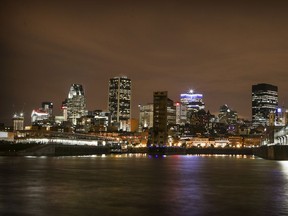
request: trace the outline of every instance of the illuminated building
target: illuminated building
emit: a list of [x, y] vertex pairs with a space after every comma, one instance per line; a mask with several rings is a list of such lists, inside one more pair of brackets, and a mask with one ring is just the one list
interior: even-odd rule
[[[31, 120], [32, 124], [36, 124], [41, 125], [43, 124], [43, 121], [51, 119], [52, 118], [53, 110], [53, 103], [51, 102], [42, 102], [42, 104], [41, 108], [38, 109], [34, 109], [31, 114]], [[45, 121], [47, 122], [49, 121]]]
[[205, 109], [205, 105], [203, 101], [203, 95], [198, 93], [194, 93], [193, 89], [188, 92], [180, 95], [180, 102], [187, 107], [187, 123], [192, 123], [192, 119], [194, 114], [200, 110], [204, 110]]
[[49, 117], [49, 113], [41, 109], [36, 109], [35, 111], [35, 108], [32, 112], [31, 116], [31, 120], [32, 124], [35, 124], [36, 122], [40, 122], [44, 120], [47, 120]]
[[176, 108], [176, 124], [185, 124], [187, 121], [187, 108], [185, 104], [178, 102], [177, 102], [174, 104]]
[[205, 109], [205, 105], [203, 101], [203, 94], [196, 93], [195, 94], [193, 90], [191, 90], [188, 92], [180, 95], [180, 100], [182, 104], [186, 105], [187, 109], [187, 111], [198, 111], [202, 109]]
[[91, 130], [94, 131], [100, 132], [107, 131], [108, 125], [109, 127], [110, 119], [110, 114], [109, 112], [105, 112], [101, 110], [93, 110], [95, 111], [90, 111], [89, 110], [88, 115], [91, 119]]
[[139, 105], [139, 131], [143, 131], [143, 129], [148, 129], [153, 127], [153, 103], [149, 103], [151, 104], [143, 105]]
[[120, 77], [115, 77], [110, 79], [109, 82], [108, 108], [108, 109], [111, 114], [111, 119], [112, 125], [117, 126], [119, 130], [126, 131], [130, 131], [131, 108], [131, 80], [128, 78], [124, 76]]
[[252, 121], [253, 125], [258, 125], [260, 124], [265, 125], [269, 125], [269, 115], [273, 114], [275, 115], [277, 107], [278, 107], [278, 87], [270, 84], [263, 83], [255, 85], [252, 85]]
[[222, 123], [227, 124], [236, 123], [238, 118], [238, 115], [236, 111], [230, 109], [227, 104], [220, 106], [219, 115], [218, 113], [219, 122]]
[[167, 125], [175, 125], [176, 123], [176, 106], [174, 104], [173, 100], [172, 100], [168, 98], [167, 99]]
[[87, 114], [85, 98], [84, 94], [84, 90], [81, 84], [72, 84], [69, 91], [67, 101], [67, 120], [71, 122], [74, 125], [78, 124], [77, 123], [77, 119], [78, 119]]
[[6, 141], [10, 142], [14, 141], [14, 133], [5, 131], [0, 131], [0, 141]]
[[287, 125], [287, 116], [288, 112], [287, 111], [284, 107], [280, 108], [281, 107], [277, 108], [275, 116], [275, 123], [273, 123], [277, 126], [283, 126]]
[[42, 110], [48, 113], [49, 115], [50, 118], [53, 114], [53, 103], [51, 102], [42, 102]]
[[23, 130], [24, 128], [24, 114], [22, 113], [18, 114], [16, 112], [13, 116], [12, 121], [13, 119], [13, 129], [14, 131]]
[[[60, 116], [55, 116], [54, 121], [56, 125], [61, 125], [65, 120], [64, 121], [64, 116], [62, 115]], [[67, 122], [67, 119], [66, 120]]]
[[62, 104], [61, 108], [63, 112], [63, 120], [66, 121], [68, 120], [67, 107], [67, 98], [66, 100], [62, 102]]
[[159, 147], [168, 145], [167, 144], [167, 111], [168, 97], [167, 99], [168, 92], [166, 91], [162, 91], [158, 92], [154, 92], [153, 97], [153, 131], [152, 144]]
[[[153, 114], [154, 106], [151, 102], [150, 104], [144, 105], [139, 105], [140, 112], [139, 123], [139, 131], [144, 131], [142, 130], [148, 129], [153, 127]], [[176, 123], [176, 106], [172, 100], [168, 98], [167, 99], [167, 107], [166, 105], [167, 113], [167, 124], [170, 125], [175, 125]]]

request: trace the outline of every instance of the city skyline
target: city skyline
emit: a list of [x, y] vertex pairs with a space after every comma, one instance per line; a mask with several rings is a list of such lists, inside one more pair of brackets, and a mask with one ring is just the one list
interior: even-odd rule
[[108, 82], [111, 77], [126, 75], [132, 80], [132, 117], [138, 118], [138, 104], [145, 104], [153, 102], [153, 91], [168, 91], [169, 97], [175, 101], [180, 101], [180, 94], [192, 88], [202, 94], [206, 110], [217, 114], [221, 105], [227, 104], [241, 116], [251, 120], [251, 88], [253, 84], [268, 83], [279, 87], [279, 106], [287, 105], [288, 88], [287, 84], [288, 58], [288, 25], [287, 2], [283, 1], [264, 2], [252, 1], [231, 2], [227, 1], [211, 2], [161, 1], [157, 2], [111, 1], [100, 2], [94, 1], [68, 1], [47, 2], [29, 1], [12, 1], [3, 1], [1, 9], [1, 57], [2, 88], [0, 112], [0, 121], [10, 125], [14, 112], [24, 111], [26, 119], [30, 117], [32, 110], [38, 107], [42, 101], [53, 101], [55, 115], [61, 114], [61, 103], [66, 96], [71, 83], [79, 83], [84, 86], [88, 110], [99, 109], [108, 110]]

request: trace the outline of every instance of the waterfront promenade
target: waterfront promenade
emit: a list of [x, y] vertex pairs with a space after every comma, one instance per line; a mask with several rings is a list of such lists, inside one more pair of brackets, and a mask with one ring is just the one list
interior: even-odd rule
[[130, 148], [122, 149], [116, 146], [112, 147], [108, 146], [75, 145], [55, 144], [31, 144], [0, 143], [0, 156], [70, 156], [91, 155], [114, 154], [138, 154], [161, 155], [254, 155], [265, 159], [274, 160], [288, 160], [288, 146], [283, 145], [263, 146], [252, 148], [245, 147], [239, 148], [234, 148], [228, 147], [222, 148], [208, 147], [204, 148], [194, 147], [190, 148], [178, 147], [166, 147], [158, 148], [152, 147]]
[[177, 154], [181, 155], [188, 154], [221, 154], [234, 155], [238, 154], [243, 155], [253, 155], [253, 148], [203, 148], [195, 147], [191, 148], [175, 147], [166, 147], [158, 148], [152, 147], [130, 148], [122, 149], [118, 147], [104, 146], [75, 145], [53, 144], [10, 144], [6, 143], [0, 145], [0, 155], [5, 156], [55, 156], [82, 155], [105, 154], [112, 154], [139, 153], [155, 155], [156, 154], [163, 154], [170, 155]]

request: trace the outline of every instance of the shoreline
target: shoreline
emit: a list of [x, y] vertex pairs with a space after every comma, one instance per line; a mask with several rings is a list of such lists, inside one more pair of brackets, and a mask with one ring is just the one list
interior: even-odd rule
[[106, 154], [136, 154], [140, 153], [152, 155], [160, 154], [165, 155], [179, 155], [196, 154], [194, 155], [203, 154], [207, 154], [211, 155], [216, 154], [239, 155], [253, 155], [253, 148], [216, 148], [212, 147], [206, 148], [192, 147], [194, 148], [172, 147], [152, 147], [130, 148], [124, 149], [101, 146], [75, 145], [51, 144], [2, 144], [0, 147], [0, 156], [72, 156], [83, 155]]
[[234, 148], [230, 147], [220, 148], [211, 147], [205, 148], [194, 147], [190, 148], [178, 147], [153, 147], [131, 148], [124, 149], [105, 146], [74, 145], [54, 144], [0, 144], [0, 156], [77, 156], [86, 155], [119, 154], [136, 154], [161, 155], [254, 155], [264, 159], [273, 160], [288, 160], [288, 146], [281, 145], [267, 146], [263, 146], [252, 148], [243, 147], [241, 148]]

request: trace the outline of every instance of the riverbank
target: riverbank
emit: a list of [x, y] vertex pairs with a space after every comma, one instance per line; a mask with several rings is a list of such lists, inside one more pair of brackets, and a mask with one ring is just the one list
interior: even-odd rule
[[288, 160], [288, 146], [286, 145], [272, 145], [270, 146], [262, 146], [258, 148], [255, 148], [253, 153], [257, 156], [265, 159], [272, 160]]
[[165, 147], [157, 148], [153, 147], [131, 148], [123, 149], [101, 146], [75, 145], [49, 144], [0, 144], [0, 156], [72, 156], [83, 155], [106, 154], [119, 154], [132, 153], [155, 154], [175, 155], [196, 154], [194, 155], [203, 154], [207, 154], [211, 155], [215, 154], [232, 155], [253, 155], [254, 153], [252, 148], [200, 148], [196, 147], [192, 148], [172, 147]]

